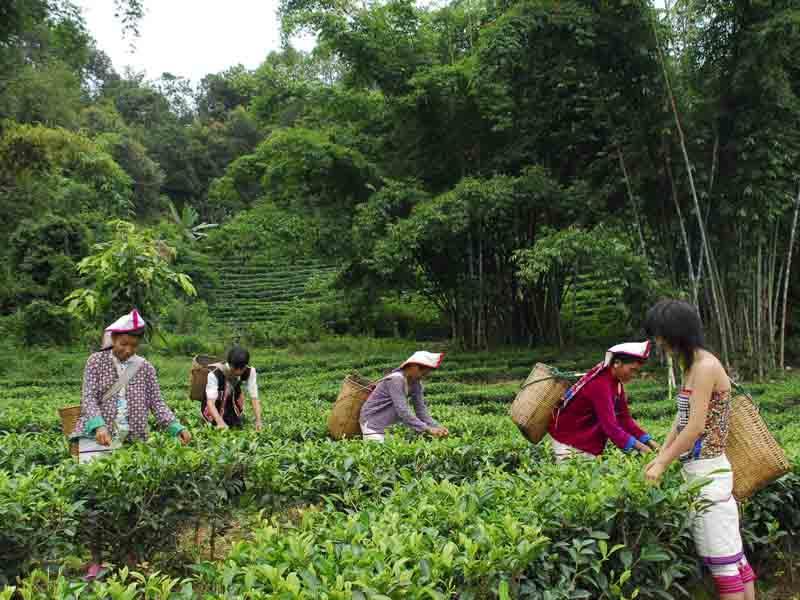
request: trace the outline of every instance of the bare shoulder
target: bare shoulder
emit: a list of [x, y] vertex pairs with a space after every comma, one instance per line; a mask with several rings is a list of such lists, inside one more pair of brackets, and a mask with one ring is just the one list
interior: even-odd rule
[[694, 376], [712, 380], [714, 382], [713, 387], [716, 390], [725, 390], [730, 388], [730, 381], [726, 371], [720, 360], [712, 353], [707, 351], [702, 351], [697, 358], [696, 362], [692, 368]]

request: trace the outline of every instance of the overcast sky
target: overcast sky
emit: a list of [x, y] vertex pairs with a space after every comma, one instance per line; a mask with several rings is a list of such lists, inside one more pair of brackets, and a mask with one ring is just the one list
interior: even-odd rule
[[[240, 63], [251, 69], [257, 67], [266, 57], [269, 52], [280, 48], [279, 22], [276, 13], [278, 0], [145, 0], [146, 15], [139, 25], [140, 37], [135, 40], [135, 50], [131, 52], [129, 40], [122, 37], [122, 25], [114, 16], [114, 3], [110, 0], [72, 0], [82, 9], [87, 26], [100, 48], [110, 56], [117, 71], [121, 73], [127, 64], [137, 71], [145, 71], [148, 79], [158, 78], [164, 72], [187, 77], [197, 84], [207, 73], [215, 73]], [[314, 44], [311, 40], [293, 40], [294, 46], [309, 51]]]

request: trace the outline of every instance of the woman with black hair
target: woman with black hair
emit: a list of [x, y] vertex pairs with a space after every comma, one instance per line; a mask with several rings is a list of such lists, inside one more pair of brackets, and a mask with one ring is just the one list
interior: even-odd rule
[[217, 365], [208, 375], [205, 391], [205, 399], [201, 406], [201, 415], [205, 421], [222, 429], [233, 428], [241, 428], [243, 424], [242, 418], [244, 411], [244, 395], [245, 389], [252, 403], [255, 420], [255, 429], [261, 432], [262, 424], [256, 369], [249, 366], [250, 352], [237, 344], [228, 351], [227, 362]]
[[740, 531], [738, 507], [732, 494], [733, 478], [730, 464], [725, 454], [731, 404], [731, 382], [723, 366], [716, 356], [704, 348], [704, 339], [701, 319], [695, 307], [681, 300], [662, 300], [648, 310], [644, 328], [662, 349], [679, 357], [683, 371], [683, 388], [677, 396], [677, 416], [659, 455], [645, 467], [645, 478], [655, 484], [675, 459], [681, 462], [685, 478], [689, 481], [705, 478], [712, 480], [701, 489], [701, 495], [710, 505], [694, 516], [693, 535], [698, 552], [712, 574], [721, 599], [734, 600], [751, 600], [755, 598], [754, 584], [755, 575], [744, 554]]

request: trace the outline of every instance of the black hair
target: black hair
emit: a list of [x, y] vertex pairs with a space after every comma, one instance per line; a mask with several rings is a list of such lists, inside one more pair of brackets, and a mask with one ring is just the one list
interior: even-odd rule
[[249, 351], [240, 346], [236, 345], [229, 350], [227, 357], [228, 364], [233, 368], [238, 369], [247, 367], [250, 359]]
[[702, 321], [696, 307], [682, 300], [666, 299], [658, 302], [648, 310], [643, 324], [648, 337], [662, 337], [669, 344], [670, 348], [682, 357], [684, 369], [689, 370], [693, 363], [695, 351], [705, 347]]
[[619, 362], [625, 365], [636, 363], [643, 363], [647, 360], [644, 358], [623, 353], [614, 353], [610, 362], [612, 366], [615, 362]]
[[111, 332], [112, 339], [120, 335], [128, 335], [134, 337], [140, 338], [144, 336], [146, 327], [141, 327], [134, 330], [123, 332]]

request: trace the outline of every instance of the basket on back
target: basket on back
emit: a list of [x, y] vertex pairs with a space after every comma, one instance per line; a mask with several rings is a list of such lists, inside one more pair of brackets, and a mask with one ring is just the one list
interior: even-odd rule
[[361, 432], [359, 420], [361, 408], [377, 384], [360, 376], [356, 373], [352, 373], [344, 379], [338, 397], [328, 418], [328, 429], [331, 436], [335, 439], [340, 439], [360, 436]]
[[[72, 434], [80, 417], [81, 409], [81, 405], [73, 405], [60, 408], [58, 410], [64, 435], [68, 437]], [[70, 440], [69, 444], [70, 454], [74, 457], [78, 457], [78, 442]]]
[[511, 409], [511, 418], [526, 438], [534, 444], [539, 442], [546, 435], [553, 413], [572, 382], [555, 374], [553, 370], [545, 364], [537, 363], [527, 378], [512, 404]]
[[737, 390], [731, 401], [731, 409], [728, 435], [725, 452], [731, 464], [733, 473], [733, 493], [736, 499], [740, 501], [749, 497], [754, 493], [788, 472], [791, 467], [784, 452], [769, 431], [753, 400], [741, 390]]
[[205, 396], [204, 395], [208, 374], [213, 370], [214, 366], [222, 362], [220, 359], [205, 355], [198, 355], [193, 358], [190, 376], [190, 400], [203, 401]]

